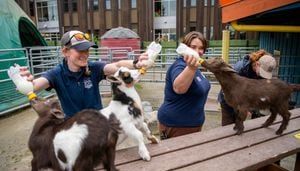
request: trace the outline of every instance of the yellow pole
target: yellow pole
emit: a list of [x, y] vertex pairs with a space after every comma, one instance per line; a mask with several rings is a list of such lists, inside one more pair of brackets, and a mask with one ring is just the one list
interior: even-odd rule
[[229, 59], [229, 47], [230, 35], [230, 31], [228, 30], [223, 30], [222, 35], [222, 57], [224, 60], [224, 61], [228, 63]]
[[231, 22], [231, 25], [235, 30], [240, 31], [252, 31], [269, 32], [300, 32], [300, 26], [294, 26], [276, 25], [241, 25], [236, 22], [238, 21], [235, 21]]

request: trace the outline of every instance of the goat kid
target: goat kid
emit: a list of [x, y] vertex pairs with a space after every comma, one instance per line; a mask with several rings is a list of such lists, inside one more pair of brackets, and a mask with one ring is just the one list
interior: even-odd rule
[[119, 144], [129, 136], [138, 142], [138, 152], [140, 156], [143, 160], [149, 161], [151, 158], [149, 152], [144, 144], [144, 140], [142, 132], [146, 134], [147, 138], [153, 143], [157, 143], [160, 141], [156, 137], [152, 135], [147, 125], [144, 121], [142, 105], [140, 97], [136, 91], [134, 85], [138, 80], [138, 75], [140, 74], [133, 72], [137, 70], [130, 70], [122, 66], [113, 76], [108, 76], [106, 79], [112, 83], [112, 88], [113, 96], [111, 101], [107, 107], [101, 110], [101, 114], [102, 113], [107, 117], [114, 113], [121, 123], [122, 135], [123, 136], [118, 143]]
[[118, 137], [119, 123], [114, 114], [110, 115], [109, 119], [100, 114], [98, 110], [83, 110], [68, 120], [64, 120], [64, 116], [58, 100], [54, 99], [48, 100], [38, 99], [34, 99], [30, 101], [33, 108], [37, 113], [39, 117], [36, 121], [29, 140], [29, 148], [33, 154], [33, 158], [31, 162], [32, 170], [33, 171], [50, 168], [56, 171], [91, 171], [102, 161], [105, 169], [113, 171], [117, 170], [114, 164], [115, 154], [115, 149]]
[[203, 62], [202, 66], [206, 68], [215, 75], [221, 86], [225, 97], [225, 101], [232, 107], [233, 107], [238, 116], [236, 116], [234, 129], [237, 130], [237, 135], [242, 134], [244, 127], [243, 123], [247, 116], [247, 112], [256, 109], [269, 109], [271, 113], [270, 117], [266, 121], [262, 126], [267, 127], [271, 125], [274, 121], [278, 113], [282, 116], [282, 122], [279, 128], [276, 132], [277, 135], [282, 133], [286, 128], [288, 124], [291, 113], [288, 111], [289, 103], [289, 99], [292, 92], [292, 88], [287, 84], [285, 82], [278, 79], [251, 79], [238, 75], [234, 69], [229, 65], [221, 58], [210, 58]]

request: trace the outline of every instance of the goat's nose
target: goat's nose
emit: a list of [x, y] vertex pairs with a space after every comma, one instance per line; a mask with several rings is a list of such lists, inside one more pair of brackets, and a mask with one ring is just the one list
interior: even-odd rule
[[30, 100], [30, 104], [32, 104], [32, 105], [37, 103], [37, 101], [35, 97], [34, 99]]

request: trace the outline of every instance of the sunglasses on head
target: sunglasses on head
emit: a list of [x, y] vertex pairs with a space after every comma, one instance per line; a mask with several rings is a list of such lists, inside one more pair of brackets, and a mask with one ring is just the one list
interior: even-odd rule
[[78, 41], [89, 40], [90, 37], [89, 36], [86, 32], [85, 34], [79, 33], [78, 33], [74, 34], [74, 35], [70, 37], [69, 41], [64, 45], [66, 45], [70, 44], [71, 40], [73, 39], [71, 38], [74, 38]]

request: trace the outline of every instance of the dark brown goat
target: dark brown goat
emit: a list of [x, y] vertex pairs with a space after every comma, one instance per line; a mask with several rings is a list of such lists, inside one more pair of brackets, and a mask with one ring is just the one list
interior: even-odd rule
[[92, 171], [102, 160], [105, 169], [115, 171], [116, 170], [114, 163], [116, 142], [118, 138], [119, 122], [114, 115], [110, 115], [109, 119], [108, 119], [95, 110], [84, 110], [76, 114], [72, 118], [65, 120], [58, 100], [48, 100], [36, 99], [31, 101], [32, 106], [39, 116], [35, 124], [29, 140], [29, 148], [33, 154], [33, 158], [31, 163], [32, 171], [37, 171], [41, 169], [51, 168], [56, 171], [72, 171]]
[[224, 62], [222, 58], [210, 58], [202, 63], [202, 66], [206, 68], [215, 75], [216, 78], [219, 82], [224, 93], [225, 101], [234, 109], [238, 115], [236, 117], [234, 130], [235, 128], [237, 130], [237, 134], [241, 134], [244, 129], [243, 121], [247, 118], [247, 112], [256, 109], [270, 109], [271, 113], [270, 117], [266, 121], [263, 125], [263, 127], [267, 127], [271, 125], [274, 121], [278, 113], [282, 116], [283, 119], [279, 129], [276, 132], [276, 134], [281, 134], [286, 128], [288, 124], [291, 113], [288, 110], [289, 104], [289, 100], [292, 90], [285, 82], [278, 79], [251, 79], [238, 75], [235, 71], [231, 66]]

